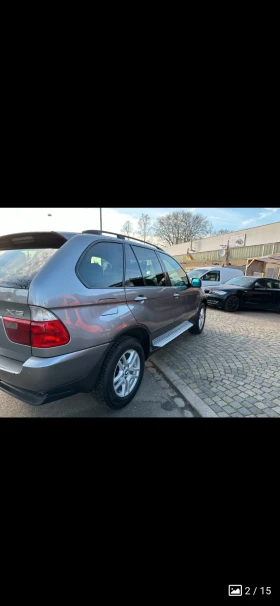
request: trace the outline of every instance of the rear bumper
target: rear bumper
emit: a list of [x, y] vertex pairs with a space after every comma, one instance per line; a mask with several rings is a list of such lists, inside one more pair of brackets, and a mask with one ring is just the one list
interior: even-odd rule
[[81, 392], [89, 392], [94, 386], [99, 374], [105, 356], [110, 344], [107, 344], [60, 356], [49, 358], [30, 357], [24, 364], [11, 360], [9, 364], [9, 358], [0, 356], [0, 389], [8, 394], [32, 405], [39, 405], [72, 395]]
[[35, 392], [24, 389], [5, 383], [0, 380], [0, 391], [3, 391], [11, 396], [16, 398], [33, 406], [37, 406], [70, 396], [80, 392], [79, 386], [79, 382], [64, 387], [54, 391], [50, 391], [49, 393]]

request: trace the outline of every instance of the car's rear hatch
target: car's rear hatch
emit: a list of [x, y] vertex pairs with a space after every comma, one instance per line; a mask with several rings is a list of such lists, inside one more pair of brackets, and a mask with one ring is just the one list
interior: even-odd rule
[[[56, 252], [75, 233], [41, 232], [31, 232], [7, 235], [0, 237], [0, 367], [1, 365], [1, 356], [24, 362], [31, 356], [31, 346], [13, 342], [8, 337], [4, 324], [3, 318], [16, 318], [29, 321], [31, 312], [28, 304], [29, 288], [33, 279], [40, 270]], [[16, 323], [10, 323], [9, 326], [14, 327]]]

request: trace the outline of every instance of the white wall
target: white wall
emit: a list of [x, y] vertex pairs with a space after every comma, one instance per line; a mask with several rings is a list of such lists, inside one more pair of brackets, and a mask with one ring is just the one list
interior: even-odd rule
[[[194, 240], [192, 243], [192, 247], [197, 253], [200, 252], [219, 250], [221, 245], [226, 245], [229, 237], [246, 234], [245, 246], [251, 246], [261, 244], [268, 244], [278, 242], [280, 242], [280, 222], [248, 229], [243, 229], [226, 234], [212, 237], [203, 238], [199, 240]], [[165, 247], [166, 252], [174, 256], [175, 255], [187, 254], [187, 249], [191, 247], [191, 243], [187, 241], [187, 243]]]

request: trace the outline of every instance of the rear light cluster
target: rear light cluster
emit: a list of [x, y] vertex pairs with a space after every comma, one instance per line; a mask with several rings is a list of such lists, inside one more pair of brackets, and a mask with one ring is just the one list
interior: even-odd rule
[[3, 317], [3, 321], [6, 333], [11, 342], [39, 348], [46, 348], [55, 347], [67, 344], [70, 340], [69, 333], [61, 321], [53, 314], [46, 309], [30, 306], [31, 310], [31, 320], [25, 320], [8, 317]]

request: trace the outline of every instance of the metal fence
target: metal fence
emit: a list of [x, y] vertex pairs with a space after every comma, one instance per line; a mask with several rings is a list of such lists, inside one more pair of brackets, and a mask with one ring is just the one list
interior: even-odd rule
[[[271, 254], [275, 254], [280, 252], [280, 242], [276, 242], [278, 243], [264, 244], [252, 246], [231, 248], [230, 251], [230, 260], [238, 260], [257, 257], [266, 256]], [[221, 257], [219, 257], [219, 250], [215, 250], [213, 251], [209, 251], [197, 253], [191, 253], [195, 261], [208, 261], [221, 260]], [[175, 255], [174, 257], [180, 264], [187, 263], [189, 259], [187, 255]]]

